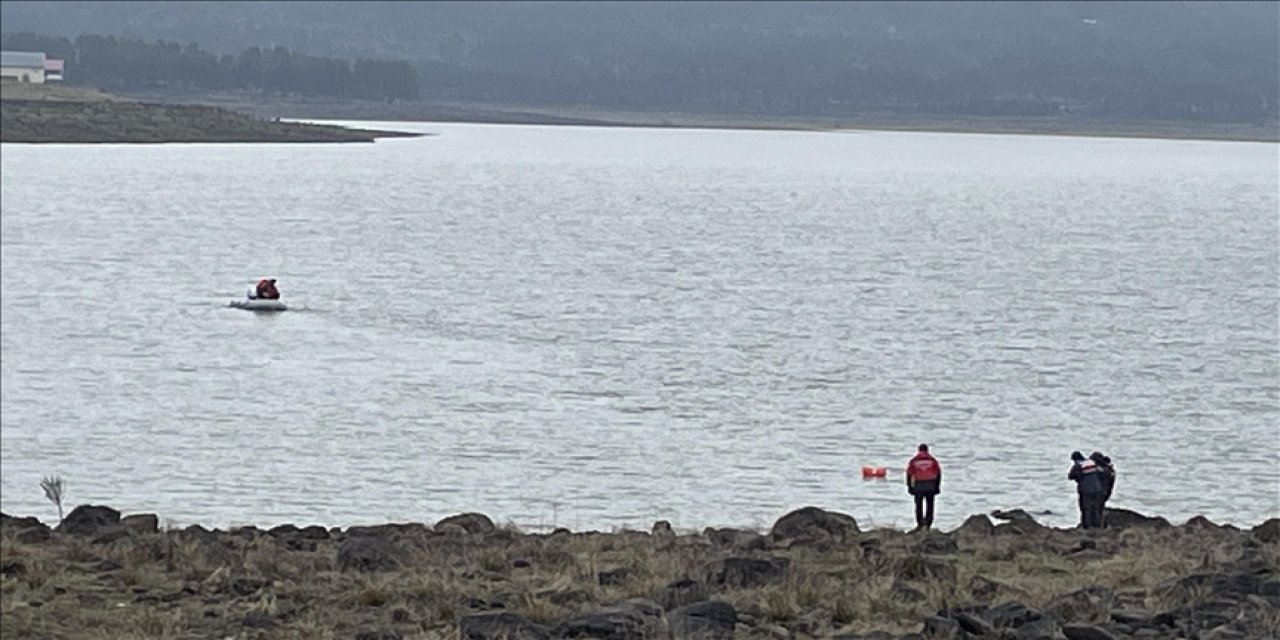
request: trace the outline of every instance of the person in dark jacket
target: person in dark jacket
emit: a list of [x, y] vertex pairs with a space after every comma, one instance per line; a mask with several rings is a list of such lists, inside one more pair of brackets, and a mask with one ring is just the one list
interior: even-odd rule
[[259, 280], [255, 288], [255, 294], [253, 297], [260, 299], [267, 299], [272, 300], [279, 299], [280, 295], [276, 285], [276, 279], [265, 278]]
[[917, 530], [931, 528], [934, 516], [934, 498], [940, 493], [941, 471], [939, 463], [929, 452], [927, 444], [920, 444], [916, 455], [909, 461], [906, 471], [906, 479], [908, 491], [914, 498]]
[[1081, 514], [1081, 527], [1087, 529], [1101, 527], [1104, 489], [1103, 475], [1094, 461], [1085, 458], [1080, 452], [1072, 452], [1073, 465], [1067, 477], [1077, 483], [1078, 501]]

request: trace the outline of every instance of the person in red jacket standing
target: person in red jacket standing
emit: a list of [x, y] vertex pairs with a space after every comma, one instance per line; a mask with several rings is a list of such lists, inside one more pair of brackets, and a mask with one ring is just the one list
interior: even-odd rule
[[909, 461], [906, 471], [906, 480], [909, 494], [914, 495], [917, 530], [931, 528], [933, 521], [935, 496], [940, 493], [941, 475], [941, 467], [937, 460], [929, 453], [927, 444], [920, 444], [916, 455]]

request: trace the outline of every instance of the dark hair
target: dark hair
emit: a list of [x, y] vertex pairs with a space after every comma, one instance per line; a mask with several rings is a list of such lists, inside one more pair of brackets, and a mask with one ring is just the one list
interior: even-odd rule
[[1084, 460], [1084, 456], [1078, 451], [1074, 451], [1071, 455], [1071, 459], [1074, 461], [1079, 461]]
[[928, 445], [923, 443], [918, 446], [918, 451], [923, 452], [928, 452]]

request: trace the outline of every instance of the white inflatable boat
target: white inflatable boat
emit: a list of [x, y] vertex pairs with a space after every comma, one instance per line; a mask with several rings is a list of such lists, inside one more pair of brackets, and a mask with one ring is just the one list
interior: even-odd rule
[[283, 311], [287, 310], [287, 306], [278, 299], [249, 298], [244, 300], [233, 301], [228, 305], [234, 308], [255, 311]]

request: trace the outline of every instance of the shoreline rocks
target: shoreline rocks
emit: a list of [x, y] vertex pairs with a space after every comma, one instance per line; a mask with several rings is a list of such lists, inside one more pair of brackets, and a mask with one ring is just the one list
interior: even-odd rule
[[1045, 527], [1023, 510], [973, 516], [952, 531], [860, 530], [851, 516], [810, 506], [781, 516], [768, 534], [725, 528], [678, 534], [664, 521], [649, 531], [521, 533], [477, 513], [458, 514], [435, 522], [332, 528], [308, 526], [161, 529], [155, 514], [123, 514], [104, 505], [83, 505], [72, 510], [58, 527], [0, 513], [1, 573], [7, 583], [5, 629], [22, 638], [36, 632], [64, 635], [89, 620], [118, 620], [120, 634], [163, 611], [182, 611], [172, 634], [202, 637], [283, 637], [323, 629], [340, 638], [452, 635], [473, 640], [587, 638], [622, 640], [844, 638], [961, 638], [1091, 640], [1181, 637], [1222, 639], [1268, 637], [1280, 608], [1280, 519], [1245, 529], [1193, 518], [1181, 526], [1135, 512], [1121, 512], [1115, 528], [1089, 531]]

